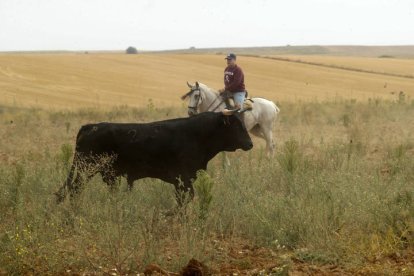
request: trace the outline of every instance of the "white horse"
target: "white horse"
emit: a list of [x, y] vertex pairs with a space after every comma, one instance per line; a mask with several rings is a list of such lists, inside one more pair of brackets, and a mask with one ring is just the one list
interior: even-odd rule
[[[274, 123], [280, 110], [274, 102], [261, 98], [252, 98], [252, 109], [248, 111], [244, 112], [244, 122], [247, 129], [252, 134], [266, 140], [266, 148], [268, 156], [273, 156], [275, 145], [273, 138], [273, 129]], [[201, 83], [197, 82], [193, 85], [192, 85], [187, 82], [187, 84], [191, 90], [182, 97], [183, 100], [189, 98], [188, 112], [189, 116], [195, 115], [199, 112], [207, 112], [205, 111], [220, 112], [226, 108], [226, 105], [223, 99], [218, 92]]]

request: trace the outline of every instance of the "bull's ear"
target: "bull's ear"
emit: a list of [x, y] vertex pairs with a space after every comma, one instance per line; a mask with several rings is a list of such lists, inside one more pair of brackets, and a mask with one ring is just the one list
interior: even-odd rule
[[[225, 109], [222, 111], [223, 117], [223, 121], [224, 125], [230, 125], [236, 120], [241, 120], [240, 117], [240, 113], [238, 113], [238, 109], [234, 110], [231, 110]], [[237, 118], [239, 119], [236, 119]]]
[[222, 124], [226, 126], [226, 125], [230, 125], [231, 124], [230, 122], [230, 118], [233, 116], [230, 114], [225, 114], [225, 112], [222, 112], [222, 116], [220, 116], [220, 120]]

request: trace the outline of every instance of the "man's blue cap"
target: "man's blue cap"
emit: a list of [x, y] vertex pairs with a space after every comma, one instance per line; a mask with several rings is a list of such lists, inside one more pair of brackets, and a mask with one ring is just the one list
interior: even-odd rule
[[229, 53], [226, 57], [225, 59], [230, 60], [230, 59], [234, 59], [235, 60], [236, 59], [236, 55], [233, 53]]

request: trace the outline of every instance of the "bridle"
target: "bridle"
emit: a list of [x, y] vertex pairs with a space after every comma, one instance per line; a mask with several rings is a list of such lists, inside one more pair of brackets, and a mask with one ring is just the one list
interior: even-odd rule
[[[198, 88], [192, 89], [186, 94], [181, 98], [184, 98], [188, 96], [192, 96], [190, 95], [194, 93], [192, 92], [199, 91], [200, 93], [200, 95], [197, 100], [194, 106], [188, 106], [188, 109], [190, 109], [194, 111], [196, 114], [198, 111], [198, 107], [201, 97], [201, 90], [198, 86]], [[213, 102], [207, 107], [207, 111], [209, 111], [209, 110], [218, 99], [220, 98], [222, 99], [216, 107], [212, 110], [210, 111], [213, 112], [217, 110], [217, 109], [224, 101], [220, 95], [217, 95], [217, 96]]]
[[196, 89], [192, 89], [184, 96], [188, 97], [186, 96], [191, 96], [195, 91], [199, 91], [200, 92], [200, 96], [198, 97], [197, 101], [194, 106], [190, 106], [189, 104], [188, 109], [189, 109], [193, 110], [196, 114], [197, 112], [198, 105], [201, 97], [201, 92], [200, 88], [194, 88]]

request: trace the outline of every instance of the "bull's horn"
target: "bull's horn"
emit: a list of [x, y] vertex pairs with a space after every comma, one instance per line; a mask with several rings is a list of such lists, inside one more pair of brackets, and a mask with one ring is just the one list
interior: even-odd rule
[[222, 114], [228, 116], [232, 115], [240, 109], [237, 109], [231, 110], [225, 109], [222, 111]]
[[187, 86], [190, 88], [192, 88], [192, 84], [191, 86], [187, 80]]
[[227, 116], [231, 115], [231, 111], [227, 109], [224, 109], [222, 112], [222, 114]]

